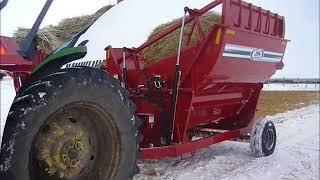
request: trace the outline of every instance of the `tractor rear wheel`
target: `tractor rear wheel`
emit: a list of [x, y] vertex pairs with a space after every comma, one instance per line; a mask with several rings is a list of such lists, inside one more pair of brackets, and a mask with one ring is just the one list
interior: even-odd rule
[[8, 116], [2, 143], [0, 162], [0, 179], [21, 180], [48, 180], [52, 179], [75, 180], [98, 180], [117, 179], [122, 180], [131, 179], [137, 171], [136, 159], [139, 148], [139, 138], [138, 128], [140, 123], [134, 114], [135, 109], [129, 99], [127, 93], [116, 80], [110, 77], [103, 70], [86, 67], [78, 67], [59, 71], [41, 78], [27, 87], [23, 87], [14, 100]]

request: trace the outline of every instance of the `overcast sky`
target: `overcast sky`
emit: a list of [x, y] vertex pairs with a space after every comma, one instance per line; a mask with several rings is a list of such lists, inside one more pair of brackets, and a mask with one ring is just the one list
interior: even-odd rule
[[[292, 77], [296, 78], [313, 77], [319, 77], [319, 0], [246, 0], [264, 8], [285, 16], [286, 20], [286, 38], [292, 40], [288, 45], [284, 60], [285, 66], [282, 71], [278, 71], [274, 77]], [[12, 36], [13, 32], [19, 27], [31, 27], [39, 13], [46, 0], [9, 0], [8, 4], [1, 12], [1, 35]], [[62, 18], [84, 15], [93, 13], [101, 7], [108, 4], [113, 4], [117, 0], [55, 0], [54, 1], [44, 21], [42, 26], [53, 24], [57, 24]]]

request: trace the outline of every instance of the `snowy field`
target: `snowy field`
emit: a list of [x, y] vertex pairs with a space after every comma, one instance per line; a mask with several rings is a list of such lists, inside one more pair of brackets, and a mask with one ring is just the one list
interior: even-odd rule
[[[1, 119], [0, 124], [1, 130], [0, 137], [2, 134], [6, 119], [7, 116], [13, 100], [15, 96], [15, 92], [12, 79], [8, 77], [4, 77], [3, 80], [0, 80], [0, 93], [1, 109], [0, 113]], [[0, 143], [2, 139], [2, 137], [1, 136], [0, 139]]]
[[235, 142], [230, 141], [211, 146], [196, 153], [194, 157], [184, 160], [178, 158], [159, 160], [155, 160], [140, 163], [141, 173], [134, 178], [136, 180], [158, 180], [162, 179], [171, 180], [192, 180], [197, 179], [202, 180], [221, 179], [266, 180], [291, 179], [296, 180], [319, 179], [319, 104], [297, 110], [273, 116], [266, 117], [274, 122], [277, 130], [277, 146], [274, 154], [268, 157], [260, 158], [253, 157], [250, 153], [249, 145], [247, 143]]
[[[273, 116], [266, 117], [275, 123], [278, 137], [276, 150], [272, 156], [261, 158], [254, 158], [250, 153], [249, 144], [245, 143], [229, 141], [210, 146], [197, 152], [194, 157], [183, 160], [176, 158], [140, 162], [141, 173], [135, 176], [133, 180], [158, 180], [162, 179], [169, 180], [188, 180], [235, 179], [251, 180], [288, 179], [302, 179], [300, 180], [310, 179], [319, 180], [319, 103], [300, 109]], [[6, 117], [15, 94], [11, 80], [6, 78], [0, 82], [1, 92], [0, 96], [1, 102], [1, 131], [2, 131]], [[271, 86], [265, 85], [264, 90], [271, 90]], [[292, 90], [281, 88], [275, 89], [273, 85], [274, 90]]]
[[269, 84], [265, 84], [263, 88], [264, 91], [320, 91], [320, 84], [289, 84], [275, 83], [271, 83]]

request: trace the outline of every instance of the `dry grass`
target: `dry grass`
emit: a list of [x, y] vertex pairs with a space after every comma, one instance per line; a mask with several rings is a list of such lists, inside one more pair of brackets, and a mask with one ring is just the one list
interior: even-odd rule
[[[58, 47], [77, 33], [89, 25], [107, 11], [113, 7], [113, 5], [108, 5], [101, 8], [96, 12], [90, 15], [86, 15], [77, 17], [67, 18], [63, 19], [58, 25], [54, 26], [51, 25], [41, 29], [38, 31], [37, 36], [38, 49], [45, 51], [46, 53], [50, 53]], [[30, 29], [24, 28], [18, 28], [18, 30], [14, 33], [14, 37], [19, 45], [20, 44], [21, 44], [27, 34], [29, 33]]]
[[[156, 42], [150, 46], [144, 49], [143, 54], [145, 59], [149, 62], [155, 63], [156, 62], [161, 58], [171, 55], [177, 52], [181, 28], [179, 28], [165, 37]], [[207, 12], [207, 13], [201, 16], [200, 19], [201, 24], [205, 35], [207, 35], [210, 31], [211, 27], [216, 23], [220, 22], [221, 17], [220, 15], [213, 12]], [[176, 19], [168, 23], [160, 25], [153, 30], [148, 39], [149, 39], [158, 34], [162, 32], [181, 19]], [[200, 38], [200, 37], [195, 27], [189, 46], [190, 45], [195, 44]], [[190, 32], [192, 28], [192, 24], [190, 23], [185, 26], [184, 30], [184, 34], [190, 33]], [[184, 45], [185, 47], [185, 42]]]
[[260, 97], [260, 101], [258, 105], [258, 110], [256, 114], [257, 118], [261, 118], [265, 117], [269, 115], [273, 115], [296, 109], [310, 105], [315, 103], [320, 102], [320, 93], [318, 92], [307, 92], [283, 91], [263, 91]]

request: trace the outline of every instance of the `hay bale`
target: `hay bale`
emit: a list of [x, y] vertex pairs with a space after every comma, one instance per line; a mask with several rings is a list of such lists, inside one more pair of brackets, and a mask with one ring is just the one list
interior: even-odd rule
[[74, 35], [93, 22], [96, 18], [95, 16], [90, 15], [86, 15], [84, 16], [76, 17], [63, 19], [58, 25], [53, 28], [52, 27], [52, 32], [53, 32], [55, 36], [61, 40], [61, 42], [65, 42], [66, 41]]
[[[52, 26], [48, 26], [48, 27], [43, 28], [38, 31], [37, 36], [38, 49], [40, 49], [48, 53], [55, 49], [61, 44], [61, 40], [52, 32]], [[14, 33], [14, 37], [18, 44], [20, 45], [28, 33], [29, 33], [30, 29], [26, 28], [19, 28], [17, 32]]]
[[112, 8], [114, 5], [107, 5], [105, 6], [104, 6], [101, 8], [96, 12], [93, 14], [98, 18], [99, 17]]
[[[38, 31], [37, 35], [38, 49], [43, 50], [47, 53], [51, 52], [61, 45], [81, 30], [89, 25], [106, 12], [114, 6], [112, 5], [108, 5], [101, 8], [96, 12], [90, 15], [80, 16], [79, 17], [67, 18], [63, 19], [58, 25], [54, 26], [51, 25], [43, 28]], [[20, 45], [28, 33], [29, 33], [30, 29], [26, 28], [18, 28], [18, 30], [13, 35], [18, 44]]]
[[[160, 59], [167, 56], [177, 53], [181, 28], [179, 28], [172, 33], [161, 39], [143, 50], [143, 55], [146, 60], [150, 63], [154, 63], [158, 61]], [[213, 24], [221, 22], [220, 21], [221, 17], [219, 14], [212, 12], [207, 12], [207, 13], [203, 15], [200, 17], [200, 21], [202, 25], [203, 30], [206, 36], [208, 34]], [[149, 39], [161, 32], [165, 31], [166, 29], [181, 19], [176, 19], [168, 23], [160, 25], [154, 29], [151, 33], [148, 38]], [[190, 45], [197, 43], [200, 38], [196, 29], [195, 27], [193, 34], [191, 38]], [[191, 22], [185, 26], [184, 30], [184, 34], [189, 33], [190, 33], [192, 26]], [[183, 43], [183, 47], [185, 47], [187, 43]]]

